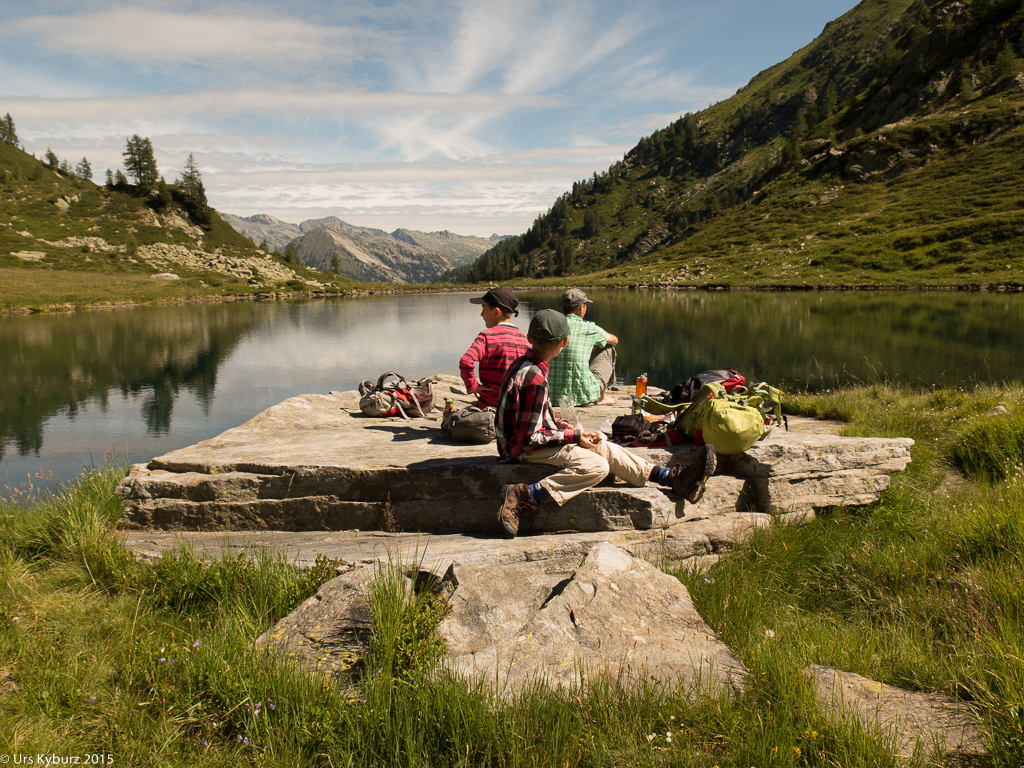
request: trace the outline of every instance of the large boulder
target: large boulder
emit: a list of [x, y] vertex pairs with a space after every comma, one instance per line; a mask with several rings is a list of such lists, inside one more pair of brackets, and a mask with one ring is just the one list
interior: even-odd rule
[[740, 689], [746, 672], [743, 666], [698, 615], [685, 587], [676, 579], [609, 543], [596, 544], [576, 570], [521, 565], [503, 568], [480, 569], [453, 564], [450, 576], [455, 588], [450, 600], [451, 612], [439, 629], [448, 642], [451, 668], [469, 678], [495, 684], [500, 692], [514, 693], [540, 680], [549, 686], [572, 686], [605, 676], [621, 686], [651, 680], [674, 687], [682, 686], [690, 693]]

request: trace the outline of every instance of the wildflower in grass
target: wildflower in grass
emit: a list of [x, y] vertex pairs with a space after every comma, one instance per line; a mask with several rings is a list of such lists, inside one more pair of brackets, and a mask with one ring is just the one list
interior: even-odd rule
[[652, 742], [655, 737], [655, 734], [651, 733], [646, 736], [647, 739], [649, 743]]
[[793, 746], [793, 751], [796, 757], [800, 757], [801, 755], [801, 748], [796, 746], [794, 748]]
[[197, 639], [193, 642], [192, 647], [193, 649], [198, 648], [200, 644], [200, 641], [201, 640]]
[[88, 701], [90, 704], [95, 703], [96, 699], [96, 696], [91, 696]]

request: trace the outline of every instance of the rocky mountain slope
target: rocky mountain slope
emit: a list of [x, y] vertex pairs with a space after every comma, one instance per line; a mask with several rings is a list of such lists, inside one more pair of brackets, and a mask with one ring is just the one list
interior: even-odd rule
[[355, 226], [334, 217], [304, 221], [297, 226], [266, 215], [258, 215], [245, 218], [227, 214], [224, 220], [257, 243], [263, 243], [283, 253], [292, 245], [302, 263], [319, 270], [337, 273], [358, 280], [373, 282], [422, 283], [436, 281], [445, 271], [470, 264], [502, 238], [496, 235], [488, 238], [459, 235], [446, 231], [427, 233], [399, 228], [391, 233], [379, 229]]
[[1024, 45], [1024, 8], [1019, 0], [864, 0], [791, 58], [759, 74], [731, 98], [647, 136], [607, 171], [573, 185], [526, 233], [498, 244], [467, 270], [454, 270], [449, 279], [476, 281], [588, 274], [588, 281], [621, 283], [777, 286], [1020, 284], [1024, 217], [1024, 78], [1020, 75]]

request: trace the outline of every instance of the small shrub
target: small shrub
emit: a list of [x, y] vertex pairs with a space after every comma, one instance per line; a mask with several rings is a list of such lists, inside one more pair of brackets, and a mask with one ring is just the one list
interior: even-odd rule
[[967, 427], [954, 442], [950, 450], [950, 460], [952, 464], [969, 476], [1000, 481], [1006, 479], [1011, 473], [1013, 467], [1024, 465], [1024, 415], [1016, 413], [1009, 415], [997, 415], [980, 417]]
[[406, 679], [427, 668], [444, 654], [447, 644], [437, 633], [437, 628], [449, 610], [446, 601], [431, 591], [432, 583], [416, 587], [396, 564], [381, 567], [369, 587], [368, 601], [374, 629], [370, 651], [367, 658], [367, 667], [389, 678]]

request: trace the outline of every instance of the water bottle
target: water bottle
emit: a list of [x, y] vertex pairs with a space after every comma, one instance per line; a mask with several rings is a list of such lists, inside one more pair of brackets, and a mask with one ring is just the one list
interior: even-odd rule
[[643, 373], [637, 378], [636, 383], [635, 396], [638, 398], [643, 397], [647, 392], [647, 385], [648, 381], [647, 374]]
[[445, 405], [442, 414], [442, 419], [443, 419], [453, 413], [454, 407], [454, 399], [450, 397], [444, 397]]

